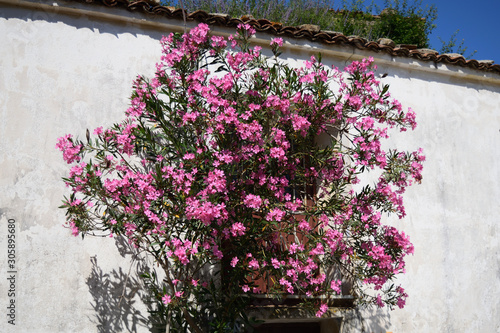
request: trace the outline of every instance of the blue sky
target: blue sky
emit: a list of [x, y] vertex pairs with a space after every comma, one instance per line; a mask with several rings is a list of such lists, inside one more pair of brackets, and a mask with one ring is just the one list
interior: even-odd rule
[[[456, 30], [460, 30], [457, 36], [458, 44], [464, 38], [464, 46], [467, 46], [466, 56], [475, 50], [478, 50], [472, 57], [472, 59], [481, 60], [494, 60], [496, 64], [500, 64], [500, 0], [422, 0], [423, 6], [434, 4], [437, 8], [437, 18], [435, 22], [436, 27], [432, 32], [430, 36], [430, 46], [440, 52], [442, 44], [438, 37], [440, 37], [447, 42]], [[376, 0], [375, 3], [383, 8], [384, 0]], [[367, 0], [364, 4], [368, 4], [372, 1]], [[409, 4], [414, 2], [412, 0], [408, 0]]]
[[460, 29], [458, 36], [458, 40], [465, 39], [464, 45], [468, 47], [466, 55], [471, 51], [477, 50], [477, 52], [472, 58], [477, 60], [488, 59], [500, 64], [500, 24], [499, 20], [500, 6], [500, 0], [477, 0], [473, 1], [467, 0], [442, 0], [435, 3], [438, 9], [438, 17], [435, 23], [436, 27], [430, 37], [430, 41], [431, 45], [439, 49], [441, 46], [438, 36], [447, 41], [456, 29]]

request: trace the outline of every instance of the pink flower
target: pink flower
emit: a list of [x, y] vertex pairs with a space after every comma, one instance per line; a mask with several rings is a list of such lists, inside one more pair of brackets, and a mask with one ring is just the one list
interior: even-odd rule
[[227, 41], [221, 36], [212, 36], [211, 39], [211, 46], [215, 48], [225, 48], [227, 45]]
[[328, 310], [328, 305], [324, 303], [323, 302], [320, 306], [320, 307], [316, 314], [316, 317], [322, 317]]
[[87, 163], [83, 162], [79, 165], [76, 165], [71, 168], [70, 173], [70, 177], [72, 177], [76, 175], [82, 175], [82, 173], [86, 164]]
[[166, 305], [170, 304], [172, 300], [171, 298], [172, 297], [166, 294], [162, 297], [162, 302]]
[[252, 259], [249, 263], [248, 266], [253, 269], [258, 269], [260, 267], [258, 261], [256, 259]]
[[245, 234], [246, 228], [242, 223], [238, 222], [236, 223], [234, 223], [231, 228], [231, 234], [236, 237], [237, 236], [242, 236]]
[[199, 200], [192, 198], [187, 198], [186, 201], [187, 205], [186, 212], [186, 217], [189, 219], [199, 219], [203, 223], [208, 226], [213, 220], [218, 219], [224, 220], [227, 219], [227, 213], [224, 203], [220, 203], [216, 205], [210, 202], [200, 202]]
[[270, 149], [270, 154], [269, 156], [273, 158], [276, 158], [281, 161], [286, 161], [287, 159], [287, 157], [285, 155], [285, 151], [280, 147], [274, 147]]
[[338, 293], [336, 294], [341, 294], [341, 290], [340, 287], [342, 283], [342, 281], [340, 280], [332, 280], [330, 284], [330, 288], [336, 292]]
[[188, 153], [184, 155], [183, 159], [186, 160], [191, 160], [195, 158], [195, 155], [192, 153]]
[[245, 24], [240, 23], [237, 27], [238, 29], [243, 31], [251, 35], [255, 34], [256, 30], [249, 24]]
[[399, 294], [397, 302], [398, 307], [400, 308], [404, 308], [406, 301], [406, 297], [407, 299], [408, 295], [402, 287], [398, 286], [397, 289], [397, 291]]
[[70, 164], [75, 161], [78, 162], [82, 159], [78, 155], [81, 150], [83, 146], [84, 145], [79, 145], [75, 146], [72, 140], [72, 136], [73, 135], [69, 134], [67, 135], [59, 138], [57, 143], [56, 146], [59, 150], [63, 152], [63, 159], [69, 164]]
[[103, 126], [99, 127], [94, 130], [94, 134], [96, 135], [100, 135], [103, 131], [103, 127], [101, 127]]
[[197, 27], [193, 28], [190, 32], [190, 34], [194, 42], [198, 44], [202, 44], [207, 40], [207, 36], [209, 31], [210, 30], [208, 25], [204, 23], [200, 23]]
[[249, 208], [259, 209], [262, 204], [262, 200], [259, 195], [247, 194], [244, 200], [244, 204]]
[[76, 237], [77, 235], [78, 237], [79, 231], [79, 230], [75, 223], [73, 221], [69, 223], [69, 225], [71, 229], [72, 235]]
[[315, 77], [314, 73], [310, 73], [308, 74], [307, 74], [300, 76], [299, 81], [301, 83], [314, 83], [314, 77]]
[[220, 251], [217, 245], [215, 245], [212, 247], [212, 251], [215, 257], [220, 260], [221, 259], [223, 258], [223, 254], [222, 251]]
[[325, 253], [325, 249], [323, 248], [323, 244], [319, 243], [315, 245], [317, 246], [309, 252], [309, 255], [313, 256], [314, 255], [321, 255]]
[[236, 266], [239, 260], [237, 257], [233, 257], [230, 263], [231, 266], [234, 267]]
[[398, 298], [397, 302], [397, 306], [401, 309], [404, 308], [404, 307], [406, 303], [405, 299], [403, 298]]
[[77, 199], [73, 201], [69, 204], [72, 206], [76, 206], [80, 205], [82, 201], [80, 200], [82, 199]]
[[243, 285], [242, 288], [243, 291], [246, 292], [250, 291], [250, 287], [247, 285]]
[[296, 115], [292, 117], [292, 124], [295, 131], [300, 131], [301, 133], [304, 137], [307, 135], [307, 131], [309, 128], [311, 124], [306, 118], [298, 115]]
[[282, 47], [283, 45], [283, 39], [281, 38], [273, 38], [271, 41], [270, 46], [277, 46]]
[[208, 194], [212, 194], [220, 192], [224, 192], [226, 189], [226, 180], [225, 175], [223, 171], [218, 169], [214, 169], [214, 170], [209, 172], [208, 177], [206, 178]]
[[358, 122], [358, 126], [365, 130], [368, 130], [372, 128], [374, 124], [374, 119], [371, 117], [364, 117]]
[[299, 224], [298, 228], [305, 231], [309, 231], [311, 228], [308, 222], [304, 220], [302, 220]]
[[379, 308], [383, 308], [385, 304], [383, 302], [381, 298], [381, 296], [382, 295], [378, 294], [375, 300], [376, 303]]
[[286, 212], [281, 210], [281, 209], [276, 208], [272, 210], [266, 215], [266, 220], [269, 221], [282, 221], [284, 217], [286, 214]]

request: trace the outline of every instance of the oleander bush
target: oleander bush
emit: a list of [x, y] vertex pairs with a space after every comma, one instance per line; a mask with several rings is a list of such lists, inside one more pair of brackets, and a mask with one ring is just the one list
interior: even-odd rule
[[[159, 279], [150, 271], [143, 275], [160, 304], [157, 311], [165, 318], [169, 331], [212, 332], [237, 331], [251, 322], [245, 311], [255, 297], [263, 294], [276, 299], [298, 294], [304, 306], [319, 317], [325, 315], [332, 300], [348, 293], [357, 304], [404, 307], [407, 295], [402, 287], [395, 284], [395, 277], [405, 271], [405, 256], [414, 252], [408, 236], [383, 222], [385, 216], [405, 217], [403, 194], [407, 186], [420, 182], [423, 157], [421, 150], [410, 152], [381, 148], [391, 131], [416, 128], [415, 114], [390, 96], [389, 87], [376, 80], [372, 58], [354, 62], [342, 70], [325, 66], [318, 55], [295, 69], [278, 57], [283, 41], [276, 37], [270, 44], [274, 57], [264, 57], [259, 46], [251, 47], [249, 41], [255, 31], [249, 25], [240, 25], [236, 34], [226, 39], [210, 34], [208, 26], [202, 23], [185, 35], [171, 34], [162, 39], [163, 53], [153, 78], [138, 77], [135, 82], [130, 106], [123, 121], [108, 128], [99, 127], [82, 140], [67, 134], [58, 140], [57, 147], [71, 168], [64, 181], [73, 191], [64, 201], [68, 226], [74, 235], [123, 236], [140, 252], [150, 255], [165, 278]], [[373, 184], [366, 180], [366, 173], [372, 174]]]

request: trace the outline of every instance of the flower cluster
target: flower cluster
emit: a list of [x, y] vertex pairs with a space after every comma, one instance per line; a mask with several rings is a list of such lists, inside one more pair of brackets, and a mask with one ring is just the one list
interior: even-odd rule
[[[403, 307], [407, 295], [401, 287], [387, 287], [397, 274], [404, 272], [404, 258], [414, 250], [406, 234], [382, 223], [383, 214], [405, 215], [402, 196], [406, 187], [421, 180], [423, 152], [383, 151], [381, 141], [389, 137], [390, 128], [413, 129], [416, 125], [413, 110], [404, 111], [399, 102], [390, 98], [388, 87], [380, 84], [373, 73], [372, 58], [353, 62], [344, 71], [327, 67], [314, 57], [299, 68], [292, 68], [277, 57], [283, 40], [273, 39], [270, 46], [276, 56], [270, 60], [262, 56], [259, 47], [250, 48], [248, 40], [254, 32], [250, 26], [240, 25], [237, 34], [227, 39], [209, 35], [208, 25], [201, 24], [183, 36], [172, 34], [162, 39], [163, 52], [155, 77], [150, 80], [140, 77], [135, 82], [130, 107], [123, 122], [108, 129], [97, 128], [94, 132], [96, 137], [86, 143], [64, 136], [57, 145], [68, 163], [75, 163], [65, 181], [74, 191], [63, 206], [68, 212], [68, 221], [73, 233], [125, 235], [133, 245], [151, 254], [165, 273], [165, 291], [160, 297], [166, 307], [177, 313], [196, 331], [195, 318], [208, 318], [221, 322], [233, 322], [244, 310], [244, 301], [256, 293], [279, 295], [295, 294], [310, 300], [322, 298], [314, 311], [319, 317], [328, 311], [328, 298], [347, 292], [356, 296], [357, 302]], [[361, 174], [377, 169], [380, 176], [375, 184], [360, 184]], [[366, 291], [375, 289], [380, 293], [375, 298]], [[218, 305], [211, 308], [207, 299]]]

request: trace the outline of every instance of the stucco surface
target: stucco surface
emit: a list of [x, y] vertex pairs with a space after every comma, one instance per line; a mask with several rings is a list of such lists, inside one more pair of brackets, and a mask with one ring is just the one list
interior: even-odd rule
[[[7, 219], [16, 219], [16, 326], [7, 324], [6, 315], [0, 322], [0, 332], [150, 332], [146, 324], [147, 308], [142, 304], [140, 291], [134, 286], [136, 265], [132, 270], [123, 301], [119, 301], [131, 265], [121, 254], [127, 248], [116, 239], [73, 238], [67, 229], [62, 228], [64, 212], [58, 209], [63, 196], [70, 193], [61, 180], [68, 170], [55, 146], [58, 137], [68, 133], [84, 137], [86, 130], [120, 121], [127, 106], [133, 80], [137, 74], [152, 75], [160, 54], [161, 29], [146, 29], [142, 26], [102, 20], [84, 15], [65, 15], [47, 11], [19, 8], [3, 4], [0, 8], [0, 192], [0, 235], [7, 234]], [[338, 48], [342, 52], [357, 57], [371, 55], [379, 65], [379, 73], [388, 73], [382, 82], [390, 84], [392, 95], [417, 113], [418, 128], [412, 132], [395, 134], [387, 144], [413, 150], [422, 146], [427, 157], [422, 184], [410, 188], [406, 195], [407, 218], [388, 221], [408, 233], [415, 246], [415, 255], [407, 260], [407, 274], [399, 279], [410, 295], [404, 310], [361, 311], [362, 322], [354, 316], [347, 318], [346, 331], [387, 332], [500, 332], [500, 316], [497, 298], [500, 294], [499, 234], [500, 198], [500, 78], [473, 71], [414, 63], [408, 60]], [[294, 40], [287, 41], [296, 45], [285, 50], [283, 57], [293, 62], [297, 59], [308, 59], [320, 46]], [[6, 237], [1, 236], [0, 307], [5, 309], [8, 303]], [[324, 63], [342, 67], [348, 62], [338, 54], [325, 51], [323, 57]]]
[[[69, 195], [69, 191], [61, 180], [68, 170], [55, 146], [58, 137], [68, 133], [84, 136], [87, 128], [92, 132], [94, 128], [120, 121], [127, 107], [133, 79], [139, 74], [150, 75], [154, 74], [154, 64], [159, 60], [161, 31], [144, 32], [136, 26], [117, 26], [83, 16], [71, 17], [49, 12], [0, 7], [0, 69], [0, 103], [1, 107], [0, 138], [0, 199], [1, 221], [0, 242], [2, 275], [0, 281], [2, 316], [0, 332], [149, 332], [141, 322], [148, 314], [137, 293], [127, 289], [125, 296], [136, 294], [135, 302], [125, 299], [118, 305], [123, 288], [118, 284], [126, 279], [131, 264], [118, 253], [114, 239], [74, 238], [62, 226], [65, 220], [63, 211], [58, 208], [64, 195]], [[9, 300], [7, 296], [7, 238], [7, 219], [16, 219], [17, 276], [16, 285], [16, 326], [8, 325], [5, 313]], [[105, 296], [108, 291], [113, 297]]]
[[500, 138], [500, 90], [498, 86], [491, 86], [433, 75], [393, 71], [389, 68], [380, 68], [390, 73], [386, 81], [391, 84], [393, 95], [417, 112], [418, 127], [413, 133], [395, 136], [392, 141], [402, 147], [418, 146], [424, 149], [427, 159], [424, 168], [422, 184], [409, 189], [406, 196], [407, 217], [402, 221], [391, 221], [409, 234], [415, 246], [415, 255], [407, 260], [407, 273], [401, 280], [411, 296], [404, 310], [399, 310], [389, 313], [387, 331], [400, 332], [498, 332], [500, 328], [498, 303], [496, 299], [500, 293], [498, 224], [500, 208], [498, 200], [500, 193], [498, 180], [500, 157], [498, 145]]

